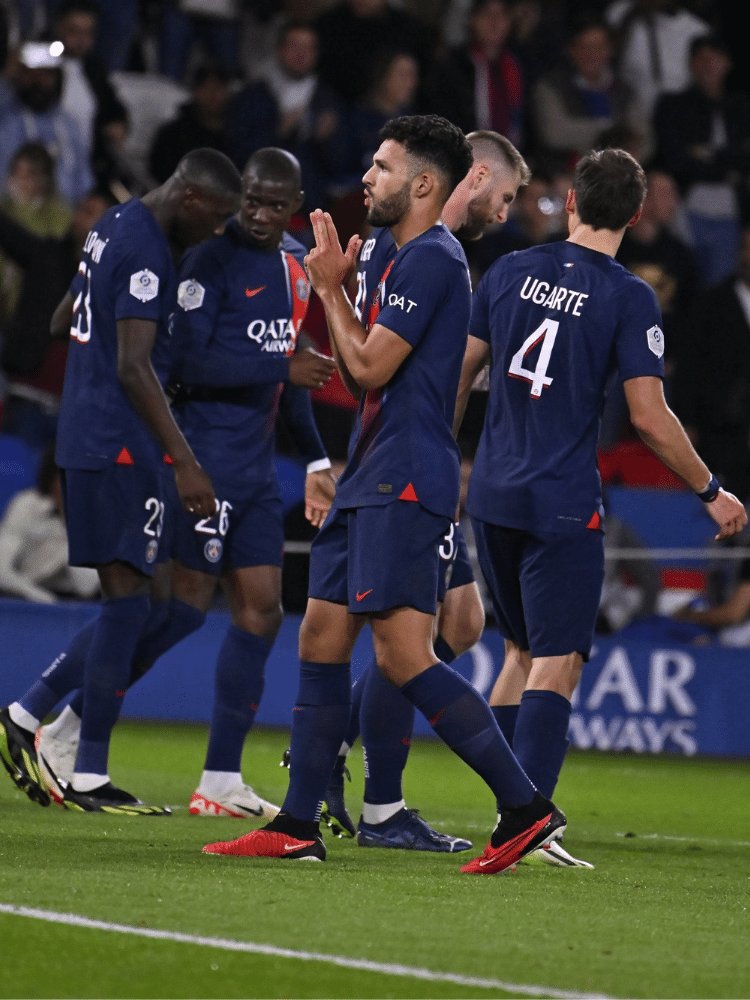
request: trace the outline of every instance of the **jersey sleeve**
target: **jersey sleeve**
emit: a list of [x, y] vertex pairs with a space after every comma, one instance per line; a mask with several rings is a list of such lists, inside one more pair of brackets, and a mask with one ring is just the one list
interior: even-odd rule
[[628, 283], [619, 296], [618, 306], [620, 317], [616, 330], [615, 345], [616, 360], [620, 381], [625, 381], [632, 378], [649, 376], [664, 377], [664, 338], [661, 313], [654, 291], [642, 280], [635, 278]]
[[158, 322], [162, 315], [163, 305], [162, 296], [168, 286], [173, 267], [165, 240], [150, 240], [148, 232], [137, 239], [123, 238], [120, 245], [121, 252], [114, 275], [113, 295], [115, 320], [134, 318]]
[[489, 297], [488, 293], [489, 285], [488, 275], [484, 275], [472, 297], [472, 309], [468, 335], [489, 343], [491, 339], [489, 320]]
[[466, 283], [467, 296], [471, 294], [468, 271], [461, 262], [437, 248], [425, 247], [406, 253], [395, 263], [390, 280], [386, 280], [383, 304], [377, 318], [377, 323], [396, 333], [413, 347], [420, 341], [429, 327], [432, 318], [438, 309], [450, 303], [457, 282]]
[[208, 245], [184, 256], [179, 270], [177, 300], [170, 322], [172, 339], [171, 346], [173, 357], [202, 351], [206, 349], [214, 331], [225, 287], [225, 278], [223, 269]]

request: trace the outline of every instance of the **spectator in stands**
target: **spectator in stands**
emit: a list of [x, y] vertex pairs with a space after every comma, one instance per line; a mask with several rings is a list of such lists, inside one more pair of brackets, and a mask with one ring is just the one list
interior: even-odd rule
[[59, 472], [55, 464], [53, 446], [46, 450], [40, 466], [36, 486], [19, 492], [9, 503], [0, 522], [0, 590], [3, 594], [41, 603], [55, 603], [61, 595], [90, 599], [99, 593], [99, 581], [94, 569], [82, 567], [69, 567], [67, 537], [63, 516]]
[[350, 112], [345, 121], [345, 132], [350, 146], [348, 175], [344, 185], [355, 187], [361, 192], [361, 177], [372, 164], [372, 157], [380, 145], [379, 132], [388, 120], [402, 115], [414, 113], [419, 81], [419, 64], [409, 52], [384, 49], [375, 58], [372, 67], [371, 83], [365, 96]]
[[750, 559], [744, 557], [737, 568], [736, 574], [725, 594], [717, 603], [710, 603], [700, 598], [674, 613], [673, 617], [676, 621], [701, 626], [713, 632], [719, 630], [719, 641], [725, 645], [750, 645], [750, 630], [748, 626], [750, 619]]
[[16, 150], [28, 141], [38, 141], [55, 151], [57, 191], [70, 202], [74, 203], [93, 186], [94, 177], [78, 123], [59, 105], [62, 88], [62, 57], [52, 52], [49, 43], [24, 43], [19, 52], [18, 63], [13, 81], [14, 96], [0, 123], [0, 185], [5, 183], [11, 158]]
[[0, 249], [23, 270], [23, 281], [14, 317], [4, 331], [0, 363], [7, 382], [5, 406], [2, 421], [2, 431], [20, 437], [40, 452], [55, 436], [68, 345], [67, 338], [53, 340], [50, 334], [50, 321], [57, 304], [66, 293], [77, 270], [86, 236], [99, 217], [115, 201], [109, 192], [92, 190], [80, 200], [72, 216], [69, 227], [61, 238], [45, 237], [33, 234], [0, 210]]
[[613, 52], [608, 27], [604, 21], [589, 17], [579, 23], [572, 31], [565, 49], [566, 58], [561, 65], [545, 74], [538, 80], [531, 94], [533, 133], [539, 157], [554, 167], [572, 171], [578, 158], [594, 148], [598, 148], [601, 133], [615, 125], [625, 125], [637, 131], [639, 124], [633, 90], [614, 73]]
[[340, 175], [346, 149], [341, 127], [342, 107], [340, 99], [317, 78], [318, 35], [311, 25], [296, 21], [287, 23], [281, 30], [273, 57], [259, 68], [258, 78], [250, 82], [232, 98], [227, 113], [227, 152], [240, 170], [257, 149], [276, 146], [291, 152], [300, 162], [305, 188], [305, 208], [309, 210], [327, 205], [329, 185]]
[[466, 45], [451, 50], [436, 64], [426, 87], [426, 102], [430, 111], [444, 116], [467, 132], [482, 129], [494, 130], [505, 136], [516, 145], [520, 143], [523, 125], [524, 86], [519, 64], [506, 45], [511, 27], [511, 8], [507, 0], [473, 0], [470, 19], [470, 39]]
[[707, 462], [725, 486], [744, 502], [750, 500], [750, 226], [743, 230], [737, 273], [715, 287], [702, 291], [695, 299], [686, 321], [675, 368], [674, 409]]
[[63, 0], [58, 9], [52, 35], [64, 44], [63, 63], [63, 78], [60, 106], [78, 123], [86, 154], [100, 183], [108, 180], [116, 171], [114, 165], [114, 151], [124, 144], [128, 127], [127, 112], [109, 80], [107, 67], [94, 52], [99, 26], [100, 6], [97, 0]]
[[204, 55], [222, 65], [233, 76], [239, 75], [239, 43], [241, 6], [239, 0], [161, 0], [160, 50], [159, 71], [180, 84], [185, 76], [192, 47], [198, 43], [203, 50]]
[[[20, 147], [11, 159], [5, 192], [0, 203], [0, 208], [7, 216], [37, 235], [43, 237], [61, 238], [67, 232], [71, 219], [71, 208], [57, 197], [55, 190], [55, 169], [54, 160], [45, 147], [37, 142], [29, 142]], [[23, 271], [10, 259], [0, 252], [0, 329], [6, 329], [12, 320], [16, 308], [23, 279]]]
[[680, 322], [689, 312], [692, 298], [695, 293], [698, 275], [691, 248], [672, 230], [680, 203], [679, 193], [673, 176], [655, 169], [647, 173], [648, 189], [640, 219], [626, 231], [617, 255], [618, 261], [653, 287], [658, 297], [664, 323], [666, 357], [672, 361], [676, 352]]
[[149, 156], [149, 171], [155, 181], [161, 184], [172, 174], [182, 156], [192, 150], [206, 147], [226, 152], [226, 133], [227, 109], [231, 94], [231, 78], [227, 70], [216, 64], [204, 64], [196, 69], [193, 79], [191, 100], [182, 106], [176, 118], [162, 125], [156, 133]]
[[726, 78], [731, 68], [731, 59], [722, 41], [715, 36], [707, 35], [693, 40], [690, 52], [691, 84], [682, 92], [664, 96], [656, 107], [654, 121], [657, 140], [657, 160], [662, 167], [675, 176], [683, 193], [702, 282], [707, 285], [716, 284], [732, 274], [736, 267], [741, 214], [741, 196], [746, 193], [748, 173], [750, 169], [750, 100], [747, 95], [726, 91]]
[[398, 9], [386, 0], [341, 0], [322, 14], [315, 22], [320, 40], [320, 54], [319, 67], [321, 80], [347, 102], [354, 104], [362, 99], [369, 85], [371, 66], [376, 56], [384, 49], [396, 49], [410, 53], [417, 59], [422, 77], [433, 57], [435, 42], [434, 33], [429, 26], [419, 21], [402, 9]]
[[650, 122], [655, 104], [663, 94], [681, 91], [689, 84], [689, 48], [693, 39], [710, 31], [708, 24], [692, 13], [686, 4], [677, 0], [615, 0], [607, 6], [605, 13], [607, 20], [616, 31], [619, 73], [635, 94], [642, 123]]

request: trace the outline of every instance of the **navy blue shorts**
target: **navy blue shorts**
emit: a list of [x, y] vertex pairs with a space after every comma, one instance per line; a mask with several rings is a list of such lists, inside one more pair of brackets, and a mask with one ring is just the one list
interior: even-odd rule
[[464, 534], [458, 522], [454, 522], [451, 526], [440, 547], [441, 565], [445, 574], [445, 582], [444, 591], [453, 589], [476, 582], [472, 567]]
[[443, 600], [445, 591], [445, 575], [439, 550], [452, 523], [450, 518], [432, 513], [416, 502], [395, 500], [382, 506], [341, 509], [333, 507], [312, 544], [310, 562], [309, 597], [348, 605], [349, 612], [360, 613], [383, 611], [398, 607], [412, 607], [427, 614], [435, 614], [438, 602]]
[[165, 503], [168, 478], [174, 478], [171, 469], [155, 471], [132, 465], [113, 465], [101, 470], [61, 469], [61, 481], [68, 537], [69, 563], [74, 566], [95, 566], [117, 561], [126, 562], [147, 575], [152, 575], [154, 566], [168, 558], [168, 546], [164, 543], [166, 514]]
[[212, 517], [198, 520], [178, 505], [173, 518], [174, 528], [171, 540], [171, 555], [187, 567], [208, 574], [218, 576], [225, 571], [255, 566], [281, 566], [283, 558], [284, 535], [282, 503], [278, 495], [278, 487], [275, 481], [251, 485], [227, 484], [212, 476], [219, 511]]
[[532, 657], [558, 656], [579, 652], [586, 661], [590, 654], [604, 576], [604, 534], [599, 530], [588, 530], [572, 534], [533, 534], [524, 530], [501, 527], [473, 518], [479, 561], [492, 601], [500, 633], [523, 650], [529, 650]]

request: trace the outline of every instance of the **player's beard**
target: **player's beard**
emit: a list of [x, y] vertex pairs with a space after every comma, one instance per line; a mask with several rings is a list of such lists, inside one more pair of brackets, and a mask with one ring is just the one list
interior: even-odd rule
[[371, 203], [366, 218], [368, 223], [375, 227], [389, 227], [399, 223], [410, 207], [410, 194], [411, 180], [408, 180], [398, 191], [375, 204], [370, 194]]
[[469, 204], [467, 207], [466, 220], [458, 229], [453, 231], [453, 235], [462, 242], [471, 242], [480, 239], [488, 223], [489, 198], [487, 197]]

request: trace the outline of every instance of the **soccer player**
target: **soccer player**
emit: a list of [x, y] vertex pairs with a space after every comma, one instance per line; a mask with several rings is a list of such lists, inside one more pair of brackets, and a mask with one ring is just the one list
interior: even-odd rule
[[369, 223], [390, 228], [397, 250], [367, 302], [366, 327], [358, 320], [343, 287], [362, 241], [354, 236], [343, 253], [331, 217], [317, 209], [311, 216], [317, 245], [305, 259], [309, 275], [325, 309], [335, 357], [345, 384], [361, 396], [356, 443], [337, 487], [336, 500], [311, 549], [309, 602], [300, 632], [300, 687], [292, 718], [290, 786], [279, 815], [264, 827], [230, 842], [206, 845], [205, 853], [323, 860], [326, 853], [318, 825], [324, 791], [351, 714], [350, 656], [356, 638], [364, 624], [370, 624], [379, 668], [427, 716], [438, 735], [483, 777], [503, 806], [503, 816], [483, 856], [464, 866], [464, 871], [488, 874], [503, 870], [565, 828], [565, 816], [535, 789], [512, 755], [487, 704], [464, 679], [435, 657], [432, 642], [440, 579], [438, 549], [456, 514], [459, 485], [459, 455], [451, 426], [471, 304], [468, 271], [460, 245], [439, 221], [446, 199], [472, 166], [471, 148], [458, 128], [435, 115], [395, 118], [380, 131], [382, 142], [364, 179]]
[[734, 496], [725, 492], [692, 447], [679, 422], [665, 403], [662, 387], [664, 343], [658, 302], [650, 287], [613, 260], [626, 228], [638, 220], [647, 185], [639, 163], [622, 150], [607, 149], [586, 155], [578, 163], [566, 203], [569, 239], [501, 257], [487, 272], [476, 290], [456, 414], [457, 427], [474, 377], [490, 361], [489, 405], [470, 481], [467, 506], [472, 516], [480, 563], [505, 643], [505, 662], [490, 699], [518, 761], [544, 797], [552, 797], [565, 756], [572, 695], [590, 652], [604, 573], [604, 519], [596, 445], [607, 380], [615, 367], [622, 381], [632, 423], [649, 448], [696, 492], [719, 527], [718, 538], [730, 537], [747, 523], [744, 508]]
[[[220, 579], [230, 604], [232, 623], [219, 652], [206, 769], [189, 807], [192, 814], [271, 818], [278, 810], [243, 783], [240, 771], [241, 748], [253, 722], [263, 689], [265, 664], [281, 622], [282, 511], [274, 463], [274, 425], [281, 384], [287, 382], [280, 399], [282, 413], [308, 463], [305, 491], [307, 516], [318, 525], [330, 506], [335, 486], [312, 415], [308, 389], [328, 380], [334, 369], [334, 361], [310, 350], [295, 351], [308, 303], [309, 285], [301, 263], [306, 249], [284, 232], [302, 200], [299, 162], [284, 150], [269, 148], [254, 153], [243, 172], [241, 209], [220, 235], [187, 253], [181, 263], [175, 305], [170, 322], [171, 378], [179, 383], [172, 406], [177, 422], [217, 492], [216, 512], [199, 520], [174, 510], [170, 594], [162, 615], [136, 647], [129, 686], [143, 676], [159, 656], [202, 625]], [[56, 721], [40, 730], [38, 759], [52, 797], [63, 802], [78, 736], [76, 723], [81, 705], [80, 692]]]
[[[127, 683], [135, 645], [149, 622], [149, 584], [155, 565], [164, 558], [165, 462], [171, 467], [181, 504], [196, 517], [209, 517], [215, 509], [214, 489], [175, 422], [163, 391], [168, 347], [167, 319], [176, 293], [177, 276], [173, 257], [213, 234], [238, 207], [241, 183], [236, 169], [223, 154], [203, 148], [186, 155], [166, 183], [143, 197], [109, 209], [88, 235], [76, 279], [54, 314], [53, 332], [70, 331], [70, 343], [58, 431], [56, 460], [61, 469], [71, 564], [96, 567], [104, 599], [84, 662], [82, 734], [73, 779], [64, 794], [70, 808], [124, 807], [136, 811], [159, 811], [113, 785], [108, 776], [109, 740]], [[59, 699], [53, 665], [21, 699], [0, 712], [0, 757], [14, 782], [42, 805], [49, 804], [34, 750], [34, 733], [40, 721]], [[65, 675], [65, 653], [56, 663]]]
[[[353, 685], [351, 720], [326, 792], [322, 817], [339, 836], [356, 836], [360, 846], [455, 852], [472, 847], [471, 842], [432, 830], [414, 810], [407, 809], [403, 798], [402, 773], [408, 757], [414, 721], [414, 706], [380, 673], [374, 660]], [[527, 184], [531, 174], [521, 155], [505, 137], [490, 131], [477, 131], [467, 136], [474, 157], [471, 169], [454, 190], [442, 210], [442, 221], [461, 241], [477, 241], [491, 224], [504, 223], [519, 186]], [[484, 628], [484, 611], [460, 525], [452, 525], [439, 548], [442, 570], [448, 576], [444, 602], [440, 605], [433, 644], [437, 656], [447, 665], [477, 642]], [[360, 321], [365, 303], [397, 250], [388, 227], [375, 229], [363, 245], [358, 262], [355, 310]], [[347, 755], [360, 733], [360, 722], [366, 766], [363, 811], [356, 831], [343, 799]]]
[[306, 249], [285, 232], [303, 200], [299, 162], [283, 149], [265, 148], [253, 154], [244, 171], [241, 210], [220, 236], [190, 253], [181, 267], [177, 309], [172, 324], [176, 365], [173, 371], [181, 387], [174, 404], [179, 425], [214, 483], [218, 504], [216, 516], [196, 522], [183, 515], [177, 518], [172, 577], [173, 596], [201, 625], [221, 578], [233, 619], [219, 653], [215, 677], [215, 696], [204, 772], [189, 807], [192, 814], [272, 817], [279, 811], [243, 784], [240, 769], [242, 749], [261, 699], [266, 661], [282, 621], [281, 570], [284, 538], [282, 509], [274, 463], [274, 430], [280, 383], [287, 382], [281, 395], [282, 414], [307, 464], [305, 493], [307, 514], [314, 525], [322, 522], [336, 491], [329, 461], [314, 422], [308, 390], [298, 385], [318, 386], [334, 372], [334, 362], [313, 351], [295, 351], [308, 304], [309, 284], [302, 264]]

